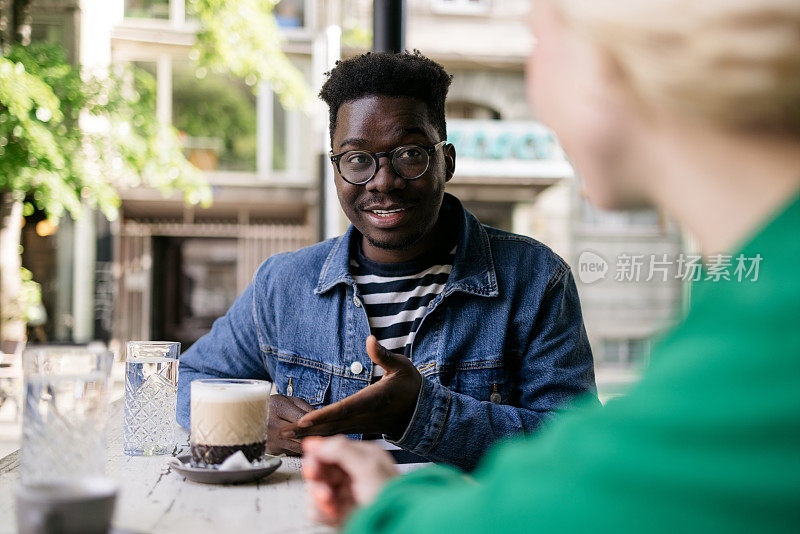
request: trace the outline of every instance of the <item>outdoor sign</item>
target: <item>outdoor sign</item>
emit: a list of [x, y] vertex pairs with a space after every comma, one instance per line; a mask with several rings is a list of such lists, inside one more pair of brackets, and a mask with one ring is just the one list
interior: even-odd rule
[[448, 141], [456, 146], [458, 158], [504, 160], [508, 159], [527, 160], [565, 160], [565, 156], [554, 134], [539, 122], [529, 121], [472, 120], [451, 120], [447, 121]]
[[457, 171], [460, 176], [507, 177], [522, 177], [533, 178], [540, 177], [559, 178], [572, 177], [574, 173], [563, 152], [553, 132], [538, 122], [530, 121], [478, 120], [456, 119], [447, 121], [448, 141], [455, 146], [457, 158]]

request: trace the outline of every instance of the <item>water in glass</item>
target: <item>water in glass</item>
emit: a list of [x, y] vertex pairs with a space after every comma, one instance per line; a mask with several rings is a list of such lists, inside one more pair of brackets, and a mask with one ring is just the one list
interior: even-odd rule
[[125, 455], [154, 455], [171, 453], [176, 445], [174, 433], [177, 392], [178, 360], [180, 349], [180, 342], [147, 342], [133, 341], [126, 344], [126, 376], [124, 421], [123, 434]]

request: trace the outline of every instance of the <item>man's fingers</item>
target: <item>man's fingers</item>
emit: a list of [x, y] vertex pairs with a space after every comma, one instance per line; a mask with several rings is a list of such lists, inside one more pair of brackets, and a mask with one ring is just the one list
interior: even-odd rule
[[298, 397], [292, 396], [291, 397], [287, 397], [289, 401], [295, 405], [303, 414], [313, 411], [315, 409], [308, 402]]
[[289, 439], [303, 438], [310, 436], [329, 436], [337, 434], [343, 434], [373, 432], [370, 428], [371, 415], [368, 413], [359, 413], [359, 414], [344, 418], [320, 421], [312, 421], [311, 426], [299, 426], [299, 422], [296, 424], [288, 425], [281, 430], [280, 436]]
[[283, 436], [281, 430], [294, 424], [294, 423], [284, 421], [276, 418], [271, 414], [267, 432], [268, 436], [266, 447], [266, 451], [270, 454], [276, 455], [284, 452], [289, 454], [298, 455], [302, 453], [302, 445], [299, 440], [289, 436]]
[[403, 367], [402, 363], [407, 363], [409, 360], [403, 361], [404, 357], [393, 353], [382, 347], [374, 335], [370, 335], [366, 341], [366, 346], [367, 354], [373, 362], [387, 371], [399, 369]]
[[335, 403], [327, 406], [319, 410], [306, 414], [296, 421], [296, 426], [300, 428], [307, 428], [318, 424], [336, 421], [346, 420], [352, 412], [351, 404], [353, 404], [349, 397]]
[[345, 420], [362, 413], [366, 411], [371, 411], [371, 407], [374, 400], [374, 390], [372, 385], [367, 387], [356, 393], [337, 402], [304, 415], [297, 422], [298, 428], [307, 428], [317, 424], [336, 421]]
[[288, 397], [280, 395], [272, 395], [270, 398], [270, 415], [291, 422], [295, 422], [309, 411], [299, 406], [293, 397]]
[[340, 434], [353, 434], [367, 432], [361, 419], [350, 421], [346, 420], [317, 424], [311, 427], [305, 428], [296, 428], [291, 430], [292, 434], [298, 438], [302, 438], [308, 436], [320, 436], [325, 437]]

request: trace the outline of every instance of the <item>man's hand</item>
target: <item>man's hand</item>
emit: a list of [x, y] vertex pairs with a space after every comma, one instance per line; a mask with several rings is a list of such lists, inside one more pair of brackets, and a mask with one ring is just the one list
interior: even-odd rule
[[402, 355], [394, 354], [382, 347], [374, 336], [368, 336], [366, 343], [367, 352], [371, 360], [385, 370], [385, 375], [377, 382], [338, 402], [304, 415], [296, 424], [285, 427], [281, 434], [286, 439], [315, 435], [325, 436], [334, 434], [367, 433], [385, 434], [394, 439], [399, 439], [409, 424], [415, 409], [423, 377], [409, 359]]
[[306, 413], [313, 411], [313, 407], [303, 400], [296, 397], [289, 397], [281, 395], [271, 395], [269, 399], [269, 409], [266, 450], [268, 454], [277, 455], [283, 453], [295, 456], [300, 455], [302, 451], [299, 439], [285, 438], [281, 437], [281, 430], [295, 423]]
[[350, 440], [341, 436], [329, 438], [310, 437], [302, 441], [304, 453], [302, 468], [303, 476], [307, 480], [310, 493], [314, 503], [317, 519], [326, 524], [339, 527], [344, 523], [355, 508], [368, 504], [376, 497], [386, 483], [399, 474], [390, 455], [376, 444]]

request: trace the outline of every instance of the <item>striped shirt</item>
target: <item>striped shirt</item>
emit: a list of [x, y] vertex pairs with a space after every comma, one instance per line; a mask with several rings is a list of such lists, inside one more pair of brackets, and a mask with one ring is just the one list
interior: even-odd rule
[[[350, 261], [351, 273], [357, 285], [368, 319], [371, 332], [385, 349], [408, 356], [417, 330], [428, 305], [444, 288], [452, 268], [456, 245], [447, 253], [436, 251], [411, 262], [384, 264], [371, 261], [364, 256], [359, 245]], [[422, 466], [428, 461], [389, 442], [379, 435], [364, 435], [363, 439], [373, 441], [389, 452], [403, 472]], [[373, 382], [386, 373], [380, 366], [373, 366]]]
[[[358, 287], [368, 319], [371, 332], [378, 340], [382, 346], [390, 351], [408, 356], [417, 330], [429, 303], [443, 290], [451, 270], [457, 247], [452, 248], [447, 254], [437, 253], [410, 262], [387, 264], [374, 262], [363, 256], [359, 247], [355, 258], [351, 259], [351, 273]], [[382, 368], [375, 366], [374, 376], [380, 376], [385, 373]]]

